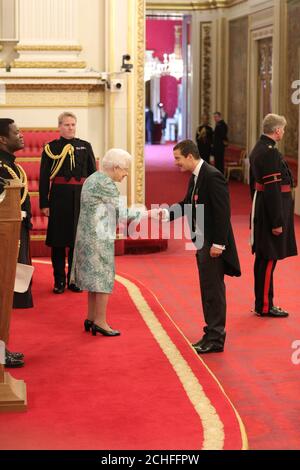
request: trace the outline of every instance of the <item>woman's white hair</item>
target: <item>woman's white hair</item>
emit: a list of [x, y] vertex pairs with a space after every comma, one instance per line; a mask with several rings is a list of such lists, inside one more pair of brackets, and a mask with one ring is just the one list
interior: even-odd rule
[[118, 167], [124, 169], [124, 168], [128, 168], [130, 163], [132, 162], [133, 158], [128, 152], [122, 149], [114, 148], [112, 148], [106, 152], [102, 160], [102, 167], [105, 168], [111, 168]]

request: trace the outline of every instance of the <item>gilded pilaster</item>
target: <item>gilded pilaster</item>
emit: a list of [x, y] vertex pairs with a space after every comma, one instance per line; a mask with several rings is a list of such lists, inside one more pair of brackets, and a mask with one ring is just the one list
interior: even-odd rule
[[135, 82], [134, 87], [135, 91], [134, 96], [134, 102], [133, 113], [130, 124], [131, 130], [131, 135], [134, 135], [133, 149], [135, 158], [135, 172], [134, 176], [135, 180], [135, 190], [134, 201], [137, 203], [144, 203], [145, 197], [145, 181], [144, 172], [145, 174], [144, 159], [145, 131], [145, 96], [144, 73], [145, 47], [145, 0], [136, 0], [137, 3], [136, 8], [135, 27], [136, 33], [135, 38], [134, 53], [136, 70], [133, 78]]
[[221, 17], [216, 20], [216, 35], [217, 51], [216, 58], [217, 56], [216, 71], [216, 110], [220, 111], [224, 116], [227, 120], [227, 109], [228, 87], [228, 23], [227, 18]]
[[274, 4], [274, 25], [273, 48], [273, 57], [276, 57], [276, 60], [273, 60], [273, 75], [275, 79], [273, 82], [272, 102], [273, 108], [273, 112], [279, 114], [285, 114], [285, 104], [287, 99], [291, 99], [287, 96], [286, 81], [287, 55], [287, 9], [286, 0], [277, 0]]
[[200, 91], [200, 114], [199, 112], [200, 119], [203, 114], [211, 115], [213, 111], [212, 108], [212, 22], [204, 22], [200, 24]]

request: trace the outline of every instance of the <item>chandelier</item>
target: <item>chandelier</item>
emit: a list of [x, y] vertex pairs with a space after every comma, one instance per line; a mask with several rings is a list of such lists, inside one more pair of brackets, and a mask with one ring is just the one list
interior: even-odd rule
[[162, 66], [162, 75], [169, 75], [174, 77], [178, 80], [180, 80], [183, 76], [183, 60], [180, 58], [176, 57], [176, 53], [168, 54], [165, 53], [163, 56], [164, 58]]
[[145, 57], [145, 81], [147, 81], [154, 77], [168, 76], [172, 76], [179, 80], [183, 77], [184, 67], [181, 50], [181, 31], [182, 27], [179, 25], [175, 25], [175, 43], [174, 52], [170, 54], [166, 53], [163, 54], [163, 63], [157, 57], [153, 57], [154, 50], [146, 50]]
[[168, 76], [172, 76], [179, 80], [183, 77], [183, 72], [184, 68], [182, 59], [177, 57], [175, 53], [168, 54], [166, 53], [163, 54], [163, 63], [157, 57], [153, 57], [153, 51], [148, 50], [150, 51], [146, 51], [145, 60], [145, 71], [144, 73], [145, 77], [145, 81], [147, 81], [154, 77]]

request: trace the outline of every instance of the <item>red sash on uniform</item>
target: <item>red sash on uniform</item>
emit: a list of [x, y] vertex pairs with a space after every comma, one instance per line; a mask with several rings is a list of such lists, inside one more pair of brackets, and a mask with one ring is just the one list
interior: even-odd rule
[[64, 177], [55, 177], [54, 181], [52, 182], [55, 184], [79, 185], [83, 185], [84, 181], [85, 183], [86, 178], [81, 178], [80, 180], [76, 180], [73, 176], [70, 180], [66, 181]]
[[[255, 183], [255, 190], [260, 191], [264, 191], [265, 189], [265, 184]], [[281, 192], [291, 192], [291, 186], [289, 185], [281, 185], [280, 188], [281, 188]]]

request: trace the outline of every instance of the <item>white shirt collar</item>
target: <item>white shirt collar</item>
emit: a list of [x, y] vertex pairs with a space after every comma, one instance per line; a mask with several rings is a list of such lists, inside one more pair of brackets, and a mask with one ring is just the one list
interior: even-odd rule
[[195, 181], [196, 181], [199, 175], [202, 165], [204, 162], [204, 160], [200, 158], [200, 160], [193, 172], [194, 178], [195, 176]]

